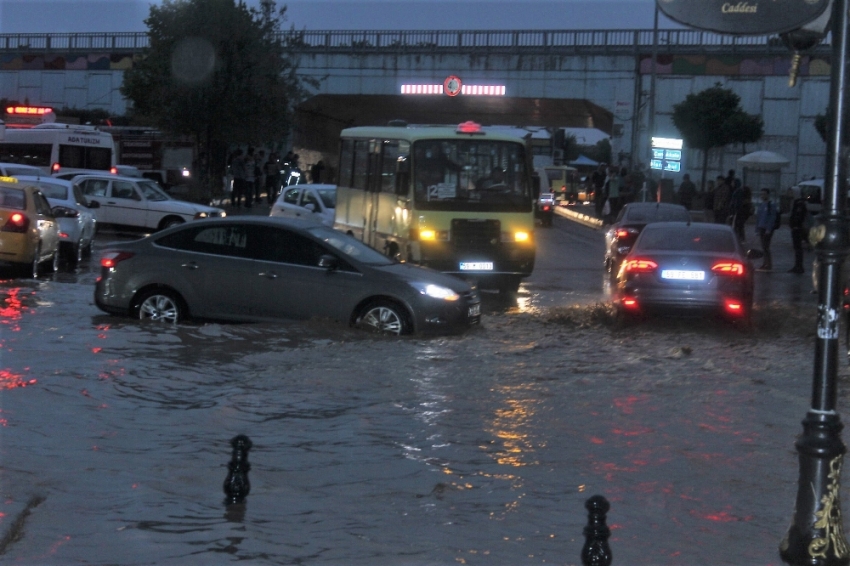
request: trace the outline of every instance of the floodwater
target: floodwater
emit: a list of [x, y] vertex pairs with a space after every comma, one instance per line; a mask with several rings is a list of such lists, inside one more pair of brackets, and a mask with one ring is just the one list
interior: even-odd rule
[[[815, 319], [778, 305], [761, 305], [754, 334], [746, 334], [722, 324], [675, 321], [617, 330], [605, 324], [605, 309], [487, 309], [482, 326], [460, 337], [388, 339], [359, 333], [328, 322], [257, 325], [190, 324], [170, 327], [105, 316], [94, 307], [88, 273], [45, 280], [0, 282], [0, 463], [0, 487], [6, 501], [37, 498], [16, 539], [3, 548], [3, 564], [200, 565], [235, 563], [374, 566], [579, 564], [587, 515], [583, 502], [600, 493], [612, 503], [608, 516], [614, 565], [780, 565], [777, 548], [791, 519], [796, 491], [797, 460], [793, 444], [809, 402]], [[225, 505], [223, 488], [233, 435], [250, 436], [250, 493], [242, 505]]]

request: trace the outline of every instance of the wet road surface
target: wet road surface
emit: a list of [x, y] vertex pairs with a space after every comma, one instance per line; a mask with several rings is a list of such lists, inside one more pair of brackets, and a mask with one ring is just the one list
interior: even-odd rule
[[[330, 565], [579, 564], [586, 516], [584, 501], [597, 492], [609, 498], [614, 564], [780, 564], [777, 547], [791, 519], [798, 470], [793, 443], [808, 405], [814, 342], [814, 309], [766, 299], [756, 307], [757, 331], [747, 335], [722, 323], [671, 320], [620, 330], [607, 325], [609, 313], [595, 301], [590, 280], [602, 277], [600, 257], [578, 254], [567, 259], [574, 273], [563, 275], [545, 263], [514, 304], [487, 296], [483, 326], [461, 337], [394, 340], [373, 337], [322, 321], [266, 325], [205, 323], [166, 327], [106, 316], [93, 305], [91, 267], [35, 281], [0, 281], [3, 315], [0, 331], [0, 483], [6, 509], [33, 501], [15, 540], [5, 542], [0, 561], [11, 564], [326, 564]], [[222, 489], [234, 434], [250, 436], [251, 490], [244, 505], [226, 506]], [[582, 240], [569, 226], [557, 226], [550, 234]], [[581, 301], [549, 298], [545, 287]]]

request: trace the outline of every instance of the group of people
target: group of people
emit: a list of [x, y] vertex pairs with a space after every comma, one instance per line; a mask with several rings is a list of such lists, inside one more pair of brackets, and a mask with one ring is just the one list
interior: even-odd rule
[[[253, 204], [261, 202], [261, 197], [265, 191], [266, 202], [270, 205], [275, 201], [282, 185], [289, 180], [283, 179], [282, 171], [298, 170], [299, 156], [291, 151], [287, 153], [282, 162], [277, 152], [270, 152], [267, 159], [264, 150], [255, 151], [254, 147], [249, 147], [244, 153], [242, 149], [236, 149], [228, 160], [229, 174], [232, 178], [231, 201], [231, 206], [251, 208]], [[320, 165], [318, 176], [323, 169], [323, 165], [320, 161], [313, 169]]]
[[[745, 227], [748, 220], [755, 214], [755, 228], [764, 256], [758, 271], [769, 271], [773, 269], [771, 246], [773, 234], [781, 226], [781, 212], [777, 204], [772, 201], [769, 189], [761, 189], [759, 193], [759, 202], [755, 206], [752, 201], [753, 197], [751, 188], [745, 185], [737, 178], [734, 170], [729, 170], [726, 176], [718, 175], [715, 181], [709, 181], [705, 194], [704, 206], [706, 211], [711, 211], [714, 223], [730, 224], [738, 238], [743, 244], [746, 240]], [[805, 200], [799, 197], [792, 202], [789, 220], [795, 256], [795, 264], [788, 272], [800, 274], [804, 272], [803, 261], [803, 247], [807, 210]], [[697, 188], [686, 173], [679, 188], [679, 202], [691, 210]]]
[[[639, 164], [632, 172], [628, 168], [601, 163], [596, 171], [591, 174], [589, 181], [590, 187], [594, 194], [594, 204], [597, 217], [609, 220], [616, 218], [623, 206], [628, 203], [640, 198], [641, 191], [647, 189], [647, 178]], [[655, 193], [652, 189], [649, 199], [655, 200]]]

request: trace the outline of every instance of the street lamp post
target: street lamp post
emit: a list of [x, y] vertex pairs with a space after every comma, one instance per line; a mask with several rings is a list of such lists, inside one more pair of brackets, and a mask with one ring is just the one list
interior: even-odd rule
[[809, 235], [815, 247], [819, 264], [817, 328], [811, 407], [803, 420], [803, 431], [795, 443], [799, 459], [798, 491], [793, 521], [780, 547], [781, 559], [791, 565], [808, 566], [847, 565], [850, 561], [850, 549], [844, 536], [840, 502], [840, 484], [841, 470], [846, 449], [840, 434], [843, 426], [836, 410], [837, 371], [839, 355], [839, 327], [842, 285], [840, 274], [841, 267], [848, 254], [848, 224], [844, 212], [847, 171], [847, 147], [843, 117], [847, 114], [846, 88], [848, 37], [848, 0], [834, 0], [831, 22], [832, 48], [829, 116], [830, 130], [827, 146], [825, 201], [816, 225]]

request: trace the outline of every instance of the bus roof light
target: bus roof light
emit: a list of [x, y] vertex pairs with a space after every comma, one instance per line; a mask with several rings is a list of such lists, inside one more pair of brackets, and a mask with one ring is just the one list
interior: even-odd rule
[[467, 121], [458, 125], [457, 133], [476, 134], [484, 134], [481, 124], [479, 124], [473, 121]]

